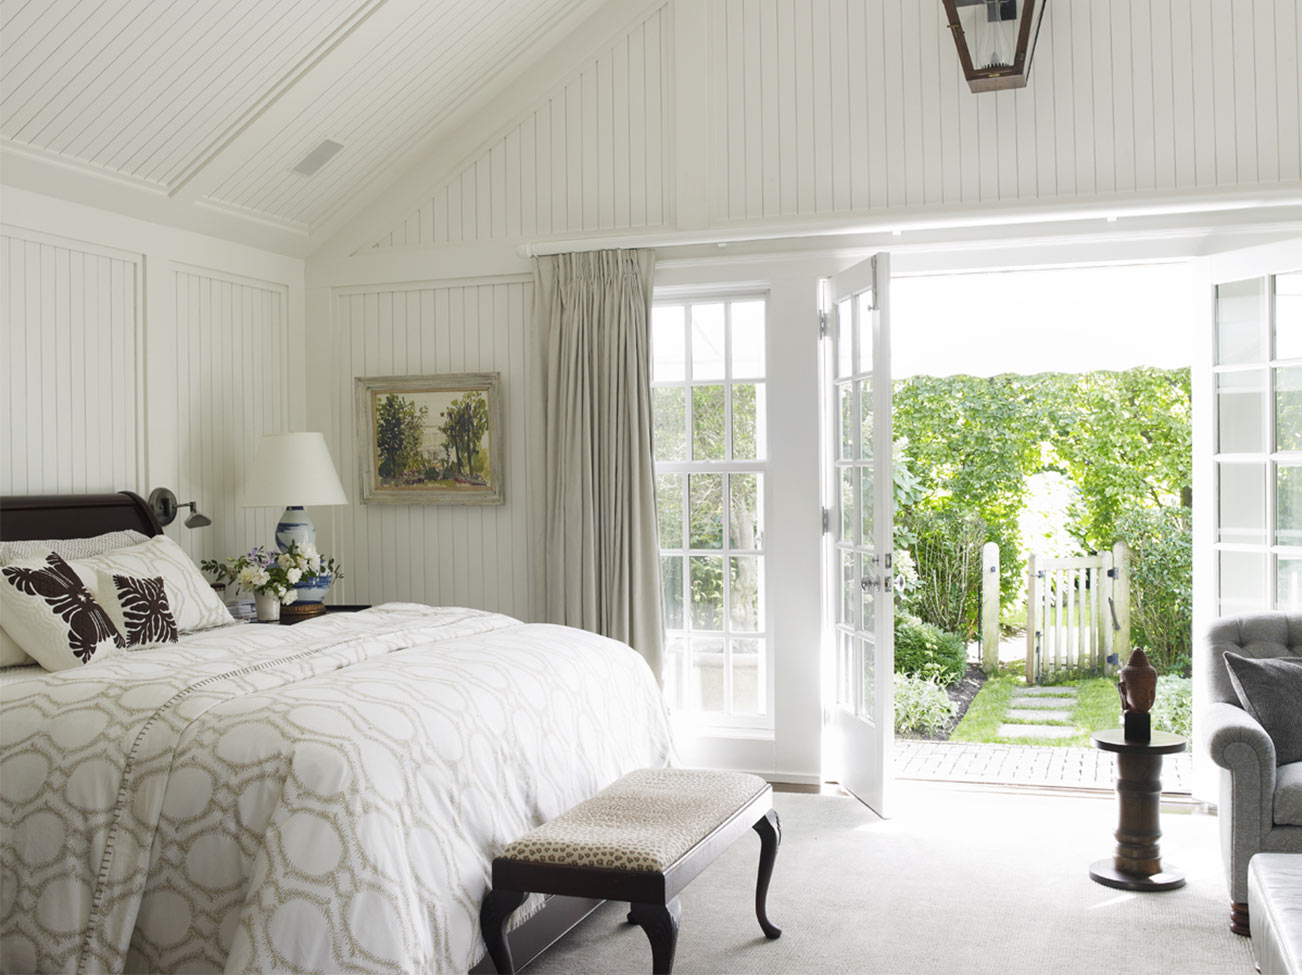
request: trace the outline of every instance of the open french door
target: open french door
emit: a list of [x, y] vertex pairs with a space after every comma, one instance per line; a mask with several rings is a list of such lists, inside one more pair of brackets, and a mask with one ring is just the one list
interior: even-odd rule
[[824, 355], [824, 410], [825, 644], [831, 665], [825, 668], [824, 778], [838, 782], [880, 815], [886, 815], [893, 733], [893, 493], [889, 319], [889, 255], [881, 253], [823, 282]]
[[[1195, 273], [1196, 294], [1195, 312], [1201, 315], [1193, 372], [1194, 414], [1194, 732], [1207, 726], [1201, 717], [1210, 703], [1210, 692], [1203, 680], [1205, 647], [1198, 637], [1215, 618], [1269, 610], [1302, 611], [1302, 238], [1216, 254], [1202, 259]], [[1202, 742], [1195, 750], [1195, 792], [1211, 799], [1216, 792]]]

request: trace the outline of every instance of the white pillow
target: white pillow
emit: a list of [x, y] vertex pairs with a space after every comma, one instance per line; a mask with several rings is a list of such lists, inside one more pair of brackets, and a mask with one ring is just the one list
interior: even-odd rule
[[[168, 602], [180, 634], [235, 622], [223, 602], [181, 547], [165, 535], [157, 535], [140, 544], [114, 550], [91, 558], [75, 560], [71, 564], [78, 574], [99, 586], [98, 577], [101, 572], [147, 578], [162, 577]], [[108, 602], [107, 593], [99, 593], [101, 601]]]
[[45, 556], [15, 562], [0, 569], [0, 605], [6, 628], [23, 650], [49, 671], [69, 669], [121, 650], [126, 643], [104, 609], [96, 600], [77, 571], [57, 554], [51, 552]]
[[179, 638], [177, 625], [169, 603], [163, 578], [159, 575], [148, 578], [100, 571], [98, 577], [99, 600], [125, 641], [127, 648], [144, 649], [177, 642]]
[[[0, 543], [0, 566], [35, 556], [43, 556], [51, 550], [67, 560], [91, 557], [116, 549], [146, 542], [149, 537], [135, 530], [117, 530], [86, 538], [6, 541]], [[35, 662], [9, 633], [0, 626], [0, 667], [6, 667], [30, 664]]]
[[0, 565], [45, 554], [52, 551], [68, 561], [92, 557], [116, 549], [139, 544], [148, 540], [148, 536], [133, 530], [118, 530], [86, 538], [10, 541], [0, 542]]
[[34, 663], [32, 659], [10, 635], [0, 626], [0, 667], [16, 666]]

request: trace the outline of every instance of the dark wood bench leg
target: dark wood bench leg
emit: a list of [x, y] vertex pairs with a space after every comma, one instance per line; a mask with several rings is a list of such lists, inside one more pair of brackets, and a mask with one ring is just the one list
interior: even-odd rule
[[632, 903], [629, 919], [643, 928], [651, 944], [653, 960], [653, 975], [671, 975], [674, 958], [681, 910], [678, 899], [674, 898], [666, 905], [639, 903]]
[[753, 829], [760, 835], [761, 847], [755, 901], [756, 914], [760, 925], [766, 937], [770, 939], [779, 938], [782, 930], [768, 920], [766, 909], [767, 892], [781, 839], [781, 828], [779, 816], [776, 810], [771, 809], [754, 824]]
[[480, 927], [489, 954], [499, 975], [512, 975], [515, 971], [510, 949], [506, 939], [506, 929], [511, 916], [522, 903], [526, 896], [525, 892], [492, 888], [486, 896], [481, 908]]

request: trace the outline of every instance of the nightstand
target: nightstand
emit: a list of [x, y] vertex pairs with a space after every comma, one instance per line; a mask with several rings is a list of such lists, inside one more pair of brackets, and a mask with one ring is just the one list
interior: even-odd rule
[[327, 614], [336, 613], [350, 613], [372, 608], [370, 604], [325, 604], [323, 613], [306, 616], [300, 616], [286, 615], [282, 608], [282, 615], [279, 622], [283, 625], [292, 625]]

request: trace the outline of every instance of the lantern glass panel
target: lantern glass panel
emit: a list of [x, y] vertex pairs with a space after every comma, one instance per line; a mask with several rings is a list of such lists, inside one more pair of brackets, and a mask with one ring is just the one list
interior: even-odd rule
[[958, 16], [965, 35], [972, 64], [975, 69], [982, 70], [1014, 64], [1022, 9], [1027, 0], [978, 0], [958, 7]]

